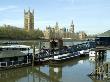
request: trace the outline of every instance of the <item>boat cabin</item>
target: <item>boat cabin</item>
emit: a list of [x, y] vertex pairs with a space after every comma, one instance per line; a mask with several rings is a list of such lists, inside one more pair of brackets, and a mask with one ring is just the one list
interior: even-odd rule
[[23, 45], [11, 45], [7, 46], [0, 46], [0, 51], [7, 50], [18, 50], [23, 51], [28, 50], [32, 47], [24, 45]]
[[32, 59], [32, 55], [30, 52], [29, 54], [30, 46], [22, 45], [11, 45], [9, 46], [0, 46], [0, 69], [3, 68], [10, 68], [22, 66], [31, 64]]
[[27, 54], [26, 54], [17, 50], [12, 51], [14, 50], [5, 50], [1, 52], [0, 53], [0, 68], [4, 68], [17, 67], [18, 66], [19, 67], [20, 66], [27, 65], [31, 64], [31, 55]]

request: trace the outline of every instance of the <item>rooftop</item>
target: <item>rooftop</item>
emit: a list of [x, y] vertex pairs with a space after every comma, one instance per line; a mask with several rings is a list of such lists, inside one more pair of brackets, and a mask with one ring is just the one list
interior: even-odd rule
[[17, 57], [26, 55], [26, 54], [17, 50], [12, 51], [14, 50], [3, 50], [5, 51], [0, 51], [0, 58], [4, 58], [13, 57]]

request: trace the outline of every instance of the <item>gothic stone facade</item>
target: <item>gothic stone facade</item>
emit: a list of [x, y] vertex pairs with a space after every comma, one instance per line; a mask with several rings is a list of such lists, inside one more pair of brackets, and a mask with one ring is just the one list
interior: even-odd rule
[[27, 31], [34, 30], [34, 9], [31, 13], [30, 9], [26, 12], [24, 9], [24, 29]]
[[56, 25], [52, 27], [48, 26], [50, 27], [46, 27], [46, 30], [44, 31], [44, 35], [46, 39], [50, 39], [54, 38], [58, 39], [59, 38], [73, 38], [74, 34], [74, 27], [73, 20], [69, 28], [70, 29], [63, 28], [59, 28], [59, 26], [57, 22], [56, 21]]

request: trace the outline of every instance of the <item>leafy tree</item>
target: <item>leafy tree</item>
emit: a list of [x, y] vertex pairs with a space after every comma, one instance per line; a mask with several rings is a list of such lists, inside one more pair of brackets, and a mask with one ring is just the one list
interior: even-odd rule
[[23, 29], [19, 28], [18, 28], [14, 26], [6, 25], [8, 26], [4, 25], [6, 26], [0, 26], [0, 39], [6, 39], [19, 40], [34, 40], [39, 39], [44, 36], [42, 31], [38, 29], [37, 30], [29, 31], [28, 32]]

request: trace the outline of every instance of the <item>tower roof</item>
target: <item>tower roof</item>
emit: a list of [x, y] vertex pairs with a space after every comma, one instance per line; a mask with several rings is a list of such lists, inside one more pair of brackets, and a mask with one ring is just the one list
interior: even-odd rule
[[58, 27], [58, 23], [57, 21], [55, 27], [57, 28]]
[[71, 24], [73, 24], [73, 19], [72, 22]]
[[74, 27], [73, 20], [72, 21], [70, 26], [73, 27]]

